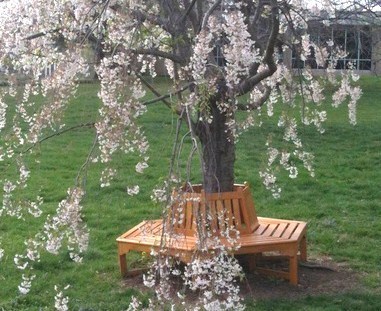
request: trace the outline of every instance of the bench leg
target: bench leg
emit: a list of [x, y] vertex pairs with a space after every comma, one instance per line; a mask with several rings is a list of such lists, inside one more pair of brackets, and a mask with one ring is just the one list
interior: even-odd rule
[[290, 284], [295, 285], [299, 284], [298, 283], [298, 259], [297, 255], [295, 255], [289, 257], [289, 280]]
[[300, 260], [305, 262], [306, 260], [307, 262], [307, 245], [306, 236], [305, 234], [302, 238], [302, 239], [300, 243]]
[[123, 277], [127, 276], [127, 268], [126, 253], [119, 255], [119, 259], [120, 269], [121, 274]]

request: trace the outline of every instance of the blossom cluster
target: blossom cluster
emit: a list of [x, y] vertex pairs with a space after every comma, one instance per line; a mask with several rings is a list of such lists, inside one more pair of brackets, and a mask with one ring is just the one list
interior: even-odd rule
[[43, 239], [45, 248], [49, 253], [57, 254], [65, 239], [67, 240], [67, 247], [70, 252], [70, 256], [73, 260], [78, 262], [82, 261], [80, 254], [87, 250], [89, 235], [86, 224], [82, 221], [81, 213], [82, 207], [80, 203], [85, 193], [81, 188], [74, 188], [72, 189], [68, 189], [67, 194], [67, 198], [61, 201], [58, 208], [57, 207], [56, 215], [48, 218], [44, 225]]
[[32, 281], [35, 277], [35, 275], [28, 276], [28, 275], [23, 274], [22, 277], [22, 281], [20, 285], [18, 287], [20, 293], [24, 295], [26, 295], [30, 290], [32, 285]]
[[199, 82], [203, 82], [205, 78], [204, 76], [206, 72], [207, 68], [208, 60], [213, 49], [213, 33], [206, 30], [202, 30], [196, 38], [196, 42], [194, 46], [194, 53], [191, 59], [192, 73], [194, 81]]
[[260, 61], [259, 51], [255, 47], [255, 43], [251, 38], [251, 36], [247, 29], [247, 25], [245, 22], [245, 17], [241, 11], [233, 11], [225, 14], [225, 20], [223, 27], [224, 32], [229, 43], [224, 48], [224, 56], [227, 62], [226, 71], [226, 79], [228, 87], [233, 87], [239, 83], [242, 76], [246, 77], [252, 64]]
[[[244, 306], [242, 303], [242, 299], [239, 295], [239, 288], [237, 281], [242, 275], [242, 267], [240, 266], [235, 258], [222, 251], [211, 258], [200, 259], [196, 259], [186, 266], [184, 274], [185, 284], [193, 291], [200, 291], [201, 295], [201, 302], [197, 309], [214, 310], [244, 310]], [[225, 299], [220, 298], [225, 296]]]
[[[55, 286], [55, 288], [56, 294], [54, 298], [55, 302], [54, 304], [55, 310], [60, 311], [68, 311], [69, 309], [68, 302], [69, 304], [69, 298], [68, 296], [64, 296], [63, 292], [59, 290], [58, 286]], [[69, 288], [69, 285], [68, 285], [63, 289], [65, 290]]]
[[[177, 298], [186, 310], [245, 310], [241, 296], [239, 294], [239, 281], [243, 276], [242, 268], [236, 259], [230, 255], [223, 249], [216, 250], [213, 254], [202, 253], [185, 266], [185, 270], [182, 272], [179, 266], [179, 261], [165, 253], [164, 248], [158, 253], [151, 251], [151, 256], [154, 256], [154, 261], [148, 273], [143, 276], [143, 281], [146, 286], [155, 290], [156, 297], [161, 305], [167, 302], [172, 302], [171, 291], [173, 284], [173, 278], [180, 278], [185, 286], [182, 290], [175, 289], [177, 292]], [[190, 307], [186, 303], [187, 292], [201, 294], [197, 300], [193, 300]], [[134, 297], [128, 310], [141, 310], [141, 303]], [[149, 304], [153, 304], [152, 300]]]
[[[129, 59], [128, 55], [122, 52], [111, 56], [113, 57], [103, 59], [101, 64], [96, 71], [101, 79], [101, 89], [98, 94], [102, 101], [103, 105], [99, 110], [100, 118], [95, 126], [97, 133], [100, 155], [100, 159], [102, 163], [109, 163], [112, 159], [113, 154], [118, 151], [126, 153], [136, 152], [141, 156], [142, 160], [136, 164], [136, 171], [142, 173], [144, 169], [148, 167], [146, 153], [149, 145], [144, 133], [136, 122], [137, 118], [146, 112], [146, 106], [142, 105], [139, 100], [146, 94], [138, 78], [128, 70]], [[104, 186], [109, 186], [112, 179], [116, 172], [113, 168], [108, 167], [102, 172], [101, 184]]]
[[350, 84], [350, 80], [357, 81], [358, 76], [353, 74], [343, 74], [342, 81], [339, 89], [334, 93], [332, 97], [334, 106], [337, 107], [345, 101], [349, 96], [348, 107], [348, 112], [349, 122], [354, 125], [357, 123], [356, 112], [356, 105], [362, 94], [361, 89], [357, 86], [353, 86]]

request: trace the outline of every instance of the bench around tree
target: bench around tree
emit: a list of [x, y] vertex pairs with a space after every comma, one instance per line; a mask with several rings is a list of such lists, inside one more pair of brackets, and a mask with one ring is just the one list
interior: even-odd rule
[[[117, 238], [120, 269], [123, 276], [128, 275], [126, 255], [130, 250], [150, 253], [153, 248], [156, 252], [164, 245], [168, 253], [185, 263], [190, 262], [197, 248], [197, 227], [202, 230], [208, 229], [214, 235], [220, 235], [222, 243], [229, 245], [229, 241], [224, 237], [223, 232], [232, 228], [240, 233], [235, 237], [239, 247], [232, 252], [236, 255], [250, 255], [249, 266], [256, 269], [260, 272], [277, 277], [287, 279], [291, 284], [298, 285], [298, 260], [307, 261], [306, 235], [307, 223], [300, 221], [257, 217], [249, 186], [245, 185], [236, 185], [233, 192], [205, 194], [199, 185], [193, 186], [191, 192], [184, 192], [177, 199], [180, 203], [173, 207], [168, 217], [167, 223], [163, 223], [163, 220], [146, 220], [126, 232]], [[288, 258], [288, 270], [256, 267], [256, 258], [260, 255], [270, 255], [272, 257], [277, 256]], [[172, 235], [163, 235], [163, 227], [170, 225], [172, 229]], [[213, 245], [208, 251], [213, 252]], [[212, 220], [206, 223], [207, 218]]]

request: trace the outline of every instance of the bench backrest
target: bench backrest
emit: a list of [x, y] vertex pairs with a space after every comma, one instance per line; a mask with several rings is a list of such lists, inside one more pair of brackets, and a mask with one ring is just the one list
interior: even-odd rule
[[252, 233], [259, 225], [255, 210], [253, 199], [251, 195], [249, 185], [234, 185], [234, 191], [230, 192], [217, 193], [207, 194], [203, 191], [201, 186], [197, 185], [192, 187], [192, 192], [184, 192], [180, 194], [174, 193], [177, 204], [172, 206], [172, 210], [169, 215], [169, 220], [173, 227], [175, 232], [192, 236], [196, 234], [198, 225], [203, 232], [207, 227], [212, 234], [220, 234], [232, 229], [239, 231], [241, 235]]

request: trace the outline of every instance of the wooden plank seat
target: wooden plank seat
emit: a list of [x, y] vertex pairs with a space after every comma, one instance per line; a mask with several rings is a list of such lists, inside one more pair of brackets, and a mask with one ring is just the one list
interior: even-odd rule
[[[197, 248], [196, 227], [204, 224], [207, 214], [212, 216], [211, 227], [214, 234], [218, 234], [228, 226], [235, 228], [240, 232], [237, 242], [240, 247], [233, 253], [237, 255], [250, 255], [271, 253], [288, 258], [288, 271], [258, 268], [259, 272], [278, 277], [288, 279], [291, 284], [298, 284], [298, 259], [306, 261], [307, 257], [306, 240], [307, 223], [299, 221], [257, 217], [251, 195], [247, 185], [238, 185], [233, 193], [240, 193], [240, 195], [228, 196], [217, 194], [207, 195], [203, 194], [200, 200], [194, 198], [192, 193], [186, 193], [187, 198], [174, 209], [174, 213], [169, 218], [175, 234], [168, 237], [163, 236], [163, 220], [144, 221], [123, 234], [117, 238], [120, 269], [123, 276], [128, 274], [127, 268], [126, 255], [130, 250], [150, 253], [152, 249], [158, 251], [163, 244], [169, 254], [186, 263], [190, 262], [193, 255]], [[251, 257], [250, 267], [255, 267], [255, 256]], [[225, 240], [221, 238], [222, 243], [229, 243]]]

